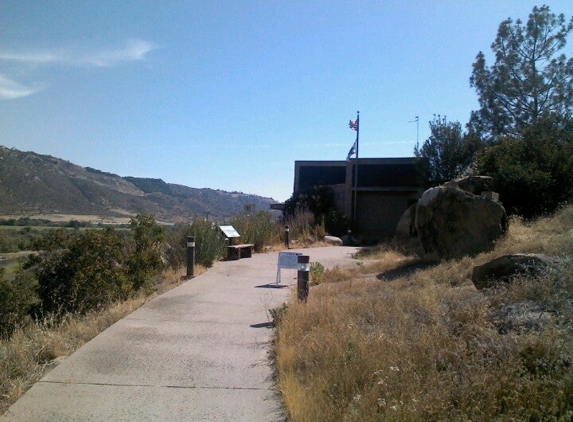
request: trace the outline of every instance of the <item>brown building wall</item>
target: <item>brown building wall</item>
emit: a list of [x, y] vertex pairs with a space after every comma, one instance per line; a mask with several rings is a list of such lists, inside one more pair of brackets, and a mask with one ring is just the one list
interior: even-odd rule
[[[418, 183], [415, 165], [415, 158], [361, 158], [359, 162], [358, 179], [358, 200], [356, 210], [357, 229], [361, 237], [374, 240], [386, 238], [394, 236], [397, 224], [402, 215], [409, 206], [414, 204], [422, 191]], [[294, 193], [299, 192], [313, 186], [328, 186], [333, 189], [335, 196], [336, 209], [352, 218], [354, 211], [354, 200], [356, 160], [352, 159], [347, 161], [295, 161], [295, 170]]]
[[377, 240], [394, 237], [397, 225], [402, 215], [412, 202], [416, 200], [417, 194], [408, 193], [384, 192], [359, 192], [358, 196], [357, 215], [358, 229], [360, 234], [364, 239]]

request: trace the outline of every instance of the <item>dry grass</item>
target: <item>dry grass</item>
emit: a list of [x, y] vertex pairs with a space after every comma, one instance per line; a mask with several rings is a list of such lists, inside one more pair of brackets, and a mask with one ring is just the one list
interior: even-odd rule
[[[529, 224], [514, 220], [507, 237], [498, 244], [496, 250], [477, 257], [444, 262], [424, 268], [424, 263], [393, 248], [385, 248], [363, 258], [365, 263], [352, 270], [337, 269], [326, 272], [324, 283], [312, 289], [307, 303], [299, 303], [292, 297], [278, 327], [276, 351], [279, 385], [291, 421], [344, 421], [481, 420], [517, 421], [570, 420], [573, 416], [573, 282], [573, 206], [551, 217]], [[538, 279], [518, 278], [511, 286], [490, 292], [477, 292], [470, 280], [472, 266], [505, 253], [518, 252], [544, 253], [562, 257], [560, 267]], [[533, 315], [537, 320], [511, 326], [504, 325], [512, 311], [522, 317]]]
[[[32, 385], [57, 364], [59, 360], [69, 355], [110, 326], [135, 310], [151, 299], [181, 284], [185, 272], [183, 268], [179, 270], [166, 270], [156, 282], [156, 291], [150, 296], [138, 297], [116, 304], [108, 308], [82, 316], [76, 316], [70, 315], [56, 325], [53, 321], [45, 321], [41, 323], [34, 323], [20, 329], [7, 341], [0, 340], [0, 415], [4, 412]], [[204, 267], [195, 265], [195, 276], [199, 275], [207, 271]]]

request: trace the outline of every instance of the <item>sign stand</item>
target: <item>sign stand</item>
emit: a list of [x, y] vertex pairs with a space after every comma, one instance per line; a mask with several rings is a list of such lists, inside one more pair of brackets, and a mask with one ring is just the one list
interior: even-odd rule
[[278, 259], [277, 271], [276, 282], [276, 286], [278, 287], [281, 277], [281, 269], [298, 269], [298, 257], [303, 253], [295, 252], [279, 252]]

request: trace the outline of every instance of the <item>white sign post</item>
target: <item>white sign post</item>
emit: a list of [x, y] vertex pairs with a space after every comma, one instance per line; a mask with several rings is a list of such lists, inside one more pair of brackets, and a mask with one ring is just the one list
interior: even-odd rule
[[278, 259], [277, 272], [276, 283], [277, 287], [280, 281], [281, 275], [280, 269], [298, 269], [298, 256], [302, 255], [302, 253], [294, 252], [279, 252]]

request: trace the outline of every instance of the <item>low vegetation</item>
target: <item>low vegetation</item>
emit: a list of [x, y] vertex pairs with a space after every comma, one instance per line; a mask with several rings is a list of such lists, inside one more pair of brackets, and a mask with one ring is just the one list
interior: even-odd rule
[[[155, 285], [155, 292], [150, 295], [143, 294], [137, 295], [127, 300], [115, 302], [103, 309], [93, 310], [80, 315], [68, 313], [57, 318], [53, 315], [37, 321], [29, 321], [18, 326], [13, 332], [10, 339], [0, 339], [0, 415], [22, 395], [50, 369], [57, 365], [58, 360], [69, 355], [98, 334], [142, 305], [157, 295], [162, 293], [181, 283], [183, 272], [167, 269], [157, 279]], [[196, 275], [206, 270], [202, 267], [196, 267]]]
[[[67, 356], [107, 327], [128, 314], [151, 298], [181, 283], [186, 261], [186, 236], [196, 236], [196, 256], [195, 275], [199, 275], [224, 255], [225, 241], [217, 225], [209, 221], [197, 219], [191, 224], [181, 224], [169, 227], [158, 226], [152, 216], [143, 214], [131, 219], [130, 230], [107, 228], [74, 229], [50, 226], [36, 226], [36, 222], [26, 221], [31, 226], [17, 227], [9, 220], [7, 230], [34, 234], [29, 239], [29, 248], [35, 252], [26, 254], [5, 268], [0, 266], [0, 414], [4, 411], [63, 356]], [[246, 207], [245, 212], [230, 220], [225, 224], [234, 224], [243, 236], [243, 241], [255, 244], [257, 250], [262, 251], [280, 241], [284, 226], [267, 211], [252, 212], [254, 207]], [[301, 237], [301, 232], [292, 230], [293, 238]]]
[[[326, 270], [321, 285], [312, 288], [307, 303], [299, 303], [294, 296], [280, 312], [275, 346], [279, 385], [289, 417], [296, 422], [307, 421], [518, 420], [530, 421], [569, 420], [573, 417], [573, 269], [573, 207], [569, 206], [550, 217], [527, 223], [514, 217], [508, 234], [491, 253], [435, 264], [425, 263], [415, 255], [399, 248], [386, 246], [359, 257], [356, 268]], [[521, 277], [495, 290], [477, 292], [470, 279], [472, 266], [504, 254], [518, 252], [543, 253], [558, 257], [559, 267], [536, 278]]]

